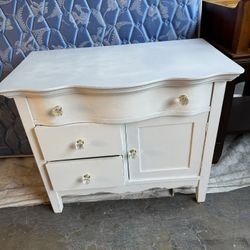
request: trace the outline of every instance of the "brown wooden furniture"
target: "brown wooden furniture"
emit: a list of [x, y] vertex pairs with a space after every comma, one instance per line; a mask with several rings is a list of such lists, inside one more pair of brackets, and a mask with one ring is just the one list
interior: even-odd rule
[[[240, 65], [245, 68], [245, 73], [240, 76], [231, 83], [227, 84], [221, 117], [213, 159], [213, 163], [216, 163], [220, 159], [226, 134], [231, 133], [241, 133], [250, 131], [250, 0], [228, 0], [230, 1], [224, 0], [222, 1], [216, 0], [207, 1], [203, 3], [201, 30], [201, 36], [207, 40]], [[241, 82], [245, 82], [245, 86], [241, 97], [234, 97], [235, 86]], [[237, 6], [234, 8], [228, 8], [234, 5], [234, 1]], [[216, 2], [223, 5], [219, 5], [214, 2]]]

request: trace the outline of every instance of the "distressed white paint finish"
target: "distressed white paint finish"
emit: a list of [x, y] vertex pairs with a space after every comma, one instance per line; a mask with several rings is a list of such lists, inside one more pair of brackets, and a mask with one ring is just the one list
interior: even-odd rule
[[196, 80], [211, 78], [219, 78], [226, 81], [232, 79], [238, 74], [243, 72], [242, 68], [229, 59], [205, 41], [201, 39], [190, 39], [192, 40], [171, 41], [163, 42], [101, 47], [60, 50], [32, 52], [15, 70], [12, 74], [7, 77], [2, 83], [1, 92], [16, 92], [17, 94], [21, 92], [43, 92], [66, 88], [81, 87], [95, 89], [118, 89], [131, 88], [143, 86], [165, 80], [171, 80], [167, 83], [174, 84], [170, 81], [185, 81], [185, 84], [194, 84]]
[[[120, 92], [119, 94], [106, 92], [102, 93], [90, 92], [79, 94], [69, 94], [41, 97], [30, 97], [28, 99], [33, 117], [36, 124], [49, 125], [65, 124], [77, 122], [122, 123], [132, 122], [155, 117], [170, 115], [181, 116], [198, 114], [209, 111], [212, 88], [212, 83], [188, 86], [176, 87], [158, 86], [153, 88], [137, 89], [131, 89], [128, 91]], [[57, 105], [61, 107], [63, 114], [60, 116], [53, 116], [51, 110]], [[189, 100], [188, 105], [182, 105], [177, 101], [180, 95], [186, 95]]]
[[[39, 52], [34, 52], [9, 76], [5, 79], [0, 87], [0, 92], [8, 96], [14, 97], [33, 151], [37, 164], [54, 211], [61, 212], [63, 208], [62, 196], [74, 195], [83, 195], [106, 192], [119, 193], [136, 192], [152, 188], [174, 188], [186, 186], [197, 187], [197, 199], [200, 203], [205, 200], [206, 191], [225, 86], [225, 82], [234, 78], [243, 72], [242, 68], [201, 39], [121, 46], [104, 48], [94, 48]], [[86, 137], [91, 147], [88, 156], [100, 158], [83, 159], [84, 155], [71, 152], [69, 148], [74, 142], [78, 136], [84, 136], [84, 126], [88, 127]], [[75, 183], [86, 173], [95, 175], [93, 186], [83, 187]], [[62, 116], [51, 117], [51, 109], [57, 105], [62, 106]], [[188, 105], [181, 105], [176, 101], [180, 95], [188, 95]], [[128, 159], [129, 151], [134, 148], [138, 151], [135, 159]], [[109, 154], [118, 156], [111, 159]]]
[[[77, 160], [60, 162], [55, 162], [47, 163], [46, 165], [53, 188], [57, 191], [70, 191], [79, 190], [104, 188], [124, 186], [124, 180], [122, 156], [118, 157], [110, 157], [90, 159]], [[83, 180], [85, 174], [89, 175], [89, 183]]]
[[[83, 124], [82, 123], [78, 124], [75, 124], [63, 126], [53, 127], [38, 126], [34, 129], [38, 139], [39, 144], [43, 153], [44, 158], [48, 161], [83, 158], [106, 156], [115, 155], [121, 155], [123, 151], [123, 146], [122, 137], [124, 133], [124, 127], [119, 125], [113, 125], [93, 124], [87, 123]], [[80, 148], [76, 145], [78, 140], [82, 140], [83, 144]]]
[[108, 193], [119, 194], [130, 194], [140, 192], [144, 192], [142, 191], [158, 188], [165, 188], [170, 189], [179, 187], [183, 187], [188, 188], [195, 187], [198, 185], [199, 177], [190, 176], [190, 177], [165, 180], [161, 179], [162, 180], [154, 180], [152, 181], [146, 180], [138, 182], [128, 182], [130, 183], [125, 182], [125, 185], [121, 186], [111, 187], [102, 188], [98, 189], [86, 189], [76, 190], [58, 191], [58, 192], [62, 197], [65, 196], [85, 195], [94, 194]]
[[182, 117], [167, 117], [150, 120], [128, 125], [126, 126], [127, 136], [127, 142], [128, 152], [134, 148], [137, 152], [134, 158], [129, 155], [129, 175], [130, 180], [145, 179], [153, 180], [154, 179], [164, 179], [188, 176], [198, 176], [201, 164], [206, 125], [208, 116], [208, 113], [204, 113], [196, 116]]

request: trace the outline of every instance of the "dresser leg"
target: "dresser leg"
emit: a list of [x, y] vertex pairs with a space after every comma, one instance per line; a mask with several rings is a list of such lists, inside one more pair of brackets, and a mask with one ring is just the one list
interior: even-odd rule
[[201, 163], [200, 178], [196, 191], [196, 196], [197, 202], [204, 202], [206, 198], [206, 194], [209, 181], [210, 171], [211, 171], [212, 161], [216, 139], [217, 133], [220, 117], [221, 110], [223, 101], [223, 97], [226, 85], [226, 83], [216, 83], [215, 81], [213, 89], [213, 96], [211, 102], [211, 108], [208, 123], [205, 142], [204, 145], [202, 161]]
[[48, 194], [51, 204], [52, 208], [55, 214], [56, 213], [61, 213], [63, 209], [63, 204], [61, 196], [56, 192], [54, 191], [50, 191], [52, 192], [48, 192]]
[[202, 183], [199, 183], [199, 185], [196, 189], [196, 201], [199, 203], [205, 202], [207, 190], [207, 184], [203, 184], [202, 186]]

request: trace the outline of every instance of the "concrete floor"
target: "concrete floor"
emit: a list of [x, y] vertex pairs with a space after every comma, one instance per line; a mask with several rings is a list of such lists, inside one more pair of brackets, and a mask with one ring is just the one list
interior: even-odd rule
[[206, 203], [198, 204], [194, 201], [194, 195], [183, 195], [179, 194], [172, 197], [154, 199], [110, 201], [90, 203], [66, 204], [62, 214], [54, 214], [49, 205], [43, 205], [31, 207], [13, 208], [5, 208], [0, 210], [0, 249], [37, 250], [52, 250], [77, 249], [97, 250], [112, 249], [117, 250], [124, 249], [149, 250], [153, 249], [172, 250], [194, 250], [202, 249], [213, 250], [250, 249], [250, 187], [227, 193], [208, 194]]

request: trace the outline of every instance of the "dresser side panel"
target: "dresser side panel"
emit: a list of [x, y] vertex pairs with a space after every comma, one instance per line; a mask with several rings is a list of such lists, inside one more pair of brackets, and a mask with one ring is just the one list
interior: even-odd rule
[[46, 190], [48, 195], [53, 209], [55, 213], [59, 213], [62, 212], [63, 206], [62, 200], [60, 195], [57, 192], [53, 191], [50, 181], [49, 181], [47, 172], [45, 168], [45, 160], [44, 160], [36, 137], [34, 133], [34, 129], [35, 125], [30, 111], [29, 106], [25, 97], [16, 97], [15, 100], [24, 128], [30, 143], [31, 148], [33, 153], [42, 179]]

